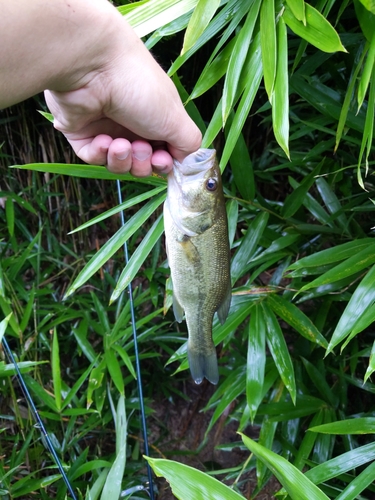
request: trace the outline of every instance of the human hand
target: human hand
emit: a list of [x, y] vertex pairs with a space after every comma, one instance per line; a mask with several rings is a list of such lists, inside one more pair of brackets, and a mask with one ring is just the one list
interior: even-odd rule
[[111, 172], [118, 173], [130, 172], [135, 176], [146, 176], [151, 174], [153, 170], [160, 173], [167, 173], [171, 170], [174, 158], [181, 161], [189, 154], [199, 149], [201, 142], [201, 133], [185, 111], [174, 85], [124, 20], [120, 18], [122, 33], [117, 27], [116, 36], [104, 55], [102, 66], [89, 73], [76, 89], [68, 91], [46, 91], [45, 95], [48, 107], [54, 116], [54, 126], [64, 134], [77, 155], [84, 161], [91, 164], [106, 165]]

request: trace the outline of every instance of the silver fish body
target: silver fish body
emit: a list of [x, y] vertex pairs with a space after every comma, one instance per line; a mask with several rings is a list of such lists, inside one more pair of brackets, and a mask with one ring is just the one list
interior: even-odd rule
[[200, 384], [205, 376], [212, 384], [217, 384], [219, 378], [216, 351], [212, 338], [212, 319], [217, 311], [220, 322], [224, 323], [228, 314], [231, 300], [230, 256], [227, 219], [220, 172], [215, 156], [215, 150], [201, 149], [186, 158], [182, 163], [175, 161], [173, 170], [168, 177], [168, 192], [164, 207], [164, 221], [168, 258], [173, 286], [173, 306], [176, 320], [181, 322], [185, 313], [188, 330], [188, 356], [191, 373], [195, 383]]

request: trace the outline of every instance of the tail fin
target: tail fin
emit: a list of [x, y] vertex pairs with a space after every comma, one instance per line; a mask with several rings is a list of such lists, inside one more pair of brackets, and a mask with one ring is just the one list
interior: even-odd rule
[[210, 382], [215, 385], [218, 383], [219, 377], [217, 359], [215, 347], [213, 345], [213, 349], [208, 353], [200, 351], [194, 350], [188, 347], [188, 357], [191, 374], [196, 384], [201, 384], [204, 377]]

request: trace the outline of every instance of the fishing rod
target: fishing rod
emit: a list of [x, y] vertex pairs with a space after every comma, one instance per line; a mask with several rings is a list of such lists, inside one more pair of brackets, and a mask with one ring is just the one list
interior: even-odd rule
[[5, 337], [4, 335], [1, 341], [5, 353], [9, 360], [14, 366], [19, 384], [22, 390], [36, 422], [35, 428], [39, 428], [44, 438], [43, 441], [51, 454], [56, 464], [68, 490], [73, 500], [77, 500], [77, 498], [70, 482], [66, 474], [62, 464], [54, 448], [51, 440], [31, 396], [31, 395], [23, 378], [21, 372]]
[[[140, 404], [141, 420], [144, 444], [144, 451], [147, 456], [149, 456], [148, 436], [147, 429], [146, 414], [144, 404], [141, 373], [138, 346], [136, 324], [132, 287], [131, 281], [128, 286], [129, 303], [130, 305], [132, 330], [133, 334], [135, 354], [136, 363], [137, 385]], [[151, 500], [155, 499], [154, 495], [152, 471], [148, 461], [147, 464], [147, 469], [149, 484], [149, 494]], [[120, 182], [121, 181], [117, 180], [118, 201], [121, 205], [123, 201]], [[127, 243], [125, 240], [124, 245], [125, 263], [127, 266], [129, 259]], [[124, 226], [125, 222], [124, 211], [120, 212], [121, 225]]]
[[[31, 395], [23, 378], [21, 372], [4, 335], [1, 341], [4, 351], [9, 360], [14, 366], [19, 384], [23, 392], [36, 423], [35, 427], [40, 429], [46, 446], [51, 454], [70, 494], [73, 500], [78, 500], [61, 462], [55, 450], [51, 440], [35, 405]], [[144, 404], [139, 354], [137, 338], [136, 321], [135, 316], [133, 295], [131, 281], [128, 286], [128, 292], [131, 315], [131, 320], [134, 343], [136, 363], [137, 383], [138, 393], [140, 404], [141, 420], [143, 435], [144, 447], [144, 451], [147, 456], [149, 455], [148, 435], [147, 430], [146, 414]], [[147, 461], [147, 468], [149, 487], [148, 492], [151, 500], [155, 500], [154, 493], [152, 471]], [[118, 201], [122, 205], [122, 196], [120, 183], [117, 179]], [[127, 243], [125, 241], [124, 248], [125, 264], [128, 264], [129, 258]], [[120, 212], [121, 226], [125, 226], [125, 219], [123, 211]]]

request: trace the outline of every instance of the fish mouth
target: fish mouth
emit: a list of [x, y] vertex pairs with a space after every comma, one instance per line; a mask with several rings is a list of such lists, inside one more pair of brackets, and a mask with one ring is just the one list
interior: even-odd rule
[[209, 149], [201, 148], [193, 153], [187, 156], [181, 163], [174, 159], [174, 167], [178, 169], [183, 175], [192, 175], [200, 173], [210, 168], [215, 157], [216, 151], [213, 149]]

